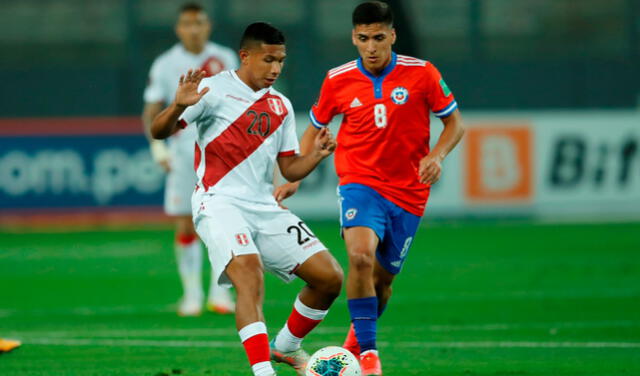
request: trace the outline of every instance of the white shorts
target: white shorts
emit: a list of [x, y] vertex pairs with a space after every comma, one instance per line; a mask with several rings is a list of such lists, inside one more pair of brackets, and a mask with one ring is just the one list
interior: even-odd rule
[[170, 170], [166, 175], [164, 207], [166, 214], [173, 216], [191, 215], [191, 197], [197, 182], [197, 176], [194, 169], [195, 141], [196, 135], [196, 127], [189, 127], [171, 137], [169, 141], [170, 163]]
[[288, 283], [296, 278], [295, 272], [299, 266], [316, 253], [327, 249], [301, 219], [288, 210], [281, 208], [275, 204], [271, 205], [251, 203], [223, 196], [205, 195], [198, 194], [193, 197], [194, 211], [193, 216], [196, 231], [207, 247], [213, 273], [212, 277], [221, 285], [228, 287], [231, 283], [224, 271], [234, 255], [259, 254], [266, 270]]

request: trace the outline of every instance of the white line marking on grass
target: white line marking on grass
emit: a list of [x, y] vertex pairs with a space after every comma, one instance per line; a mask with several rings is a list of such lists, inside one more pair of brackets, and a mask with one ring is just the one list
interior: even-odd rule
[[584, 348], [640, 348], [640, 342], [535, 342], [521, 341], [523, 342], [509, 341], [504, 342], [498, 341], [479, 341], [475, 342], [418, 342], [380, 343], [380, 346], [391, 346], [396, 347], [411, 348], [415, 347], [420, 348]]
[[[631, 349], [640, 348], [640, 342], [532, 342], [524, 341], [520, 342], [512, 341], [503, 342], [495, 341], [476, 341], [470, 342], [381, 342], [379, 346], [392, 346], [396, 348], [526, 348], [530, 349], [541, 348], [607, 349], [612, 348]], [[26, 345], [43, 345], [76, 347], [89, 346], [112, 347], [164, 347], [187, 348], [237, 348], [241, 347], [239, 340], [231, 341], [191, 341], [169, 340], [165, 341], [147, 340], [140, 340], [82, 339], [61, 339], [43, 338], [41, 339], [31, 339], [22, 341]], [[317, 345], [324, 346], [332, 344], [330, 343], [313, 342]]]
[[130, 305], [128, 306], [91, 306], [69, 307], [38, 309], [0, 309], [0, 317], [23, 316], [49, 316], [53, 315], [64, 316], [88, 316], [111, 315], [127, 315], [152, 313], [162, 313], [175, 312], [175, 305]]
[[[529, 329], [539, 330], [564, 329], [636, 328], [640, 330], [640, 321], [622, 320], [615, 321], [607, 320], [603, 321], [550, 322], [497, 323], [454, 325], [393, 326], [382, 326], [377, 330], [381, 333], [393, 333], [399, 330], [415, 332], [459, 332], [463, 331], [492, 332]], [[146, 329], [95, 329], [83, 332], [78, 330], [48, 331], [4, 331], [3, 334], [19, 337], [23, 336], [37, 338], [117, 338], [124, 339], [128, 338], [157, 337], [237, 337], [237, 332], [233, 327], [227, 328], [190, 328], [178, 329], [174, 328]], [[347, 326], [320, 326], [312, 333], [321, 334], [346, 334]]]

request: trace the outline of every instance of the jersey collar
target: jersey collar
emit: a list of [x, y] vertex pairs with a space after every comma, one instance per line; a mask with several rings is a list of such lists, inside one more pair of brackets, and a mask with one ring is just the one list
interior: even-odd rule
[[375, 76], [364, 68], [361, 57], [357, 59], [357, 65], [359, 70], [367, 77], [371, 80], [374, 86], [374, 94], [375, 98], [382, 98], [382, 84], [385, 77], [396, 67], [397, 56], [395, 52], [392, 52], [391, 61], [383, 70], [379, 76]]
[[230, 70], [230, 72], [233, 78], [254, 96], [259, 97], [261, 97], [269, 91], [271, 87], [264, 88], [257, 91], [255, 91], [239, 78], [237, 74], [234, 70]]

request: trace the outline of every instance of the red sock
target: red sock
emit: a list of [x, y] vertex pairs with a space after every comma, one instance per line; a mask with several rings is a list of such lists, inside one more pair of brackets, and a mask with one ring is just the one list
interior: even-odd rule
[[294, 336], [299, 338], [303, 338], [323, 320], [315, 320], [311, 318], [305, 316], [296, 310], [295, 305], [291, 314], [288, 319], [287, 324], [288, 329]]
[[294, 306], [291, 314], [287, 322], [287, 326], [292, 335], [298, 338], [303, 338], [321, 322], [329, 311], [327, 310], [323, 310], [310, 308], [300, 301], [298, 296], [294, 302]]
[[265, 324], [262, 322], [256, 322], [246, 326], [239, 331], [240, 338], [245, 349], [249, 362], [252, 366], [258, 363], [270, 361], [270, 352], [268, 338]]
[[176, 235], [176, 243], [182, 246], [187, 246], [197, 240], [197, 236], [195, 234], [179, 233], [177, 234]]

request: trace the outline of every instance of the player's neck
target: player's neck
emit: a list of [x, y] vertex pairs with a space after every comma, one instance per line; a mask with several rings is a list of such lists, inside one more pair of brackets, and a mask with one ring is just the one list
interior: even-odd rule
[[183, 44], [183, 48], [188, 52], [195, 55], [198, 55], [203, 52], [205, 47], [204, 45], [200, 46], [187, 46]]
[[390, 54], [387, 60], [380, 68], [376, 68], [368, 67], [364, 63], [364, 58], [363, 61], [363, 65], [364, 69], [368, 71], [370, 73], [375, 76], [377, 76], [381, 75], [384, 70], [391, 64], [392, 58], [392, 54]]
[[262, 88], [256, 86], [251, 82], [250, 77], [250, 76], [247, 70], [243, 69], [241, 68], [235, 71], [237, 76], [243, 83], [255, 92], [260, 91]]

